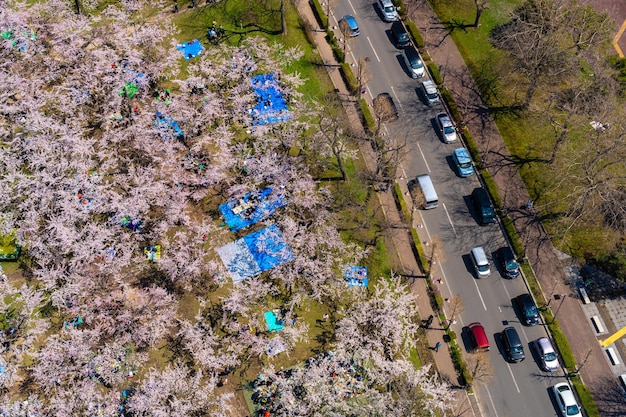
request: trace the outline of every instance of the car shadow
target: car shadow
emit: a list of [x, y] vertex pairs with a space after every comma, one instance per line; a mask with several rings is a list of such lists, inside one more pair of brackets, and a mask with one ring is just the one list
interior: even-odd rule
[[478, 279], [472, 262], [471, 260], [471, 256], [468, 254], [464, 254], [463, 256], [462, 254], [462, 259], [467, 271], [473, 278]]
[[445, 145], [445, 140], [444, 142], [442, 134], [440, 131], [436, 118], [432, 118], [430, 119], [431, 125], [437, 136], [440, 142], [444, 143]]
[[461, 338], [465, 351], [469, 353], [473, 353], [474, 351], [474, 344], [471, 337], [469, 328], [465, 325], [461, 330]]
[[402, 54], [399, 54], [395, 56], [399, 64], [405, 73], [406, 76], [412, 79], [410, 70], [409, 69], [406, 64], [406, 62]]
[[449, 167], [455, 175], [459, 178], [464, 178], [460, 176], [459, 172], [455, 163], [454, 164], [454, 159], [452, 155], [448, 155], [447, 157], [446, 155], [446, 161]]
[[503, 360], [508, 363], [505, 352], [504, 345], [501, 332], [497, 332], [493, 334], [493, 339], [496, 346], [500, 355], [501, 355]]

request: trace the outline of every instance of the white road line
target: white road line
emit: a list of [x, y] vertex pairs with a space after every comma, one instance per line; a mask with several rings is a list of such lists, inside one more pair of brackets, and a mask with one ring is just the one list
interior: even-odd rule
[[416, 141], [417, 146], [420, 153], [426, 166], [428, 173], [431, 173], [431, 170], [426, 159], [424, 154], [418, 141]]
[[396, 102], [400, 107], [403, 112], [404, 110], [403, 106], [398, 97], [393, 86], [390, 87], [395, 98]]
[[350, 6], [352, 9], [354, 15], [356, 15], [357, 14], [355, 9], [350, 0], [348, 0], [348, 2]]
[[520, 390], [518, 385], [514, 376], [511, 368], [509, 364], [507, 362], [507, 366], [514, 383], [516, 388], [517, 392], [520, 393]]
[[[489, 399], [496, 417], [498, 417], [497, 409], [496, 408], [491, 395], [488, 388], [485, 386]], [[481, 414], [484, 415], [484, 412], [483, 414], [481, 409]], [[477, 402], [480, 404], [480, 401]]]
[[454, 232], [456, 238], [457, 237], [458, 237], [456, 230], [453, 224], [452, 220], [446, 207], [445, 203], [442, 203], [442, 205], [449, 221]]
[[405, 170], [402, 164], [400, 164], [400, 169], [402, 173], [402, 178], [406, 179], [407, 177], [406, 171]]
[[485, 311], [487, 311], [487, 308], [481, 293], [477, 284], [478, 279], [472, 277], [472, 279], [474, 283], [480, 299]]
[[367, 41], [369, 42], [370, 46], [371, 47], [374, 54], [378, 62], [380, 63], [381, 61], [377, 53], [374, 48], [372, 43], [369, 37], [366, 37]]

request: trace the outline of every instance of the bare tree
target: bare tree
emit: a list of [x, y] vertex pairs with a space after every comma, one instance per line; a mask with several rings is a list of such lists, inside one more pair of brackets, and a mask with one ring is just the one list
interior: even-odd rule
[[360, 100], [362, 96], [363, 86], [372, 80], [368, 65], [370, 61], [370, 57], [359, 57], [357, 61], [357, 71], [356, 78], [357, 76], [358, 85], [357, 98]]
[[347, 21], [343, 19], [339, 21], [339, 28], [343, 38], [343, 48], [344, 60], [345, 62], [345, 57], [348, 51], [348, 48], [352, 42], [351, 30], [349, 25]]
[[449, 300], [449, 321], [447, 327], [449, 328], [451, 324], [455, 323], [456, 317], [464, 312], [464, 307], [463, 300], [460, 294], [457, 294]]
[[491, 41], [495, 47], [509, 52], [513, 71], [526, 79], [527, 87], [523, 106], [528, 107], [535, 93], [538, 89], [556, 82], [560, 83], [573, 74], [578, 65], [575, 58], [580, 52], [609, 41], [612, 25], [607, 16], [594, 11], [591, 7], [581, 7], [576, 1], [570, 2], [563, 0], [528, 0], [513, 11], [510, 21], [495, 27], [491, 33]]
[[488, 8], [489, 2], [489, 0], [474, 0], [476, 11], [475, 19], [473, 24], [471, 26], [475, 28], [478, 28], [480, 24], [480, 19], [484, 11]]
[[484, 383], [489, 381], [493, 376], [493, 367], [489, 359], [489, 356], [487, 352], [480, 351], [472, 354], [467, 358], [467, 368], [472, 378], [472, 380], [482, 382]]

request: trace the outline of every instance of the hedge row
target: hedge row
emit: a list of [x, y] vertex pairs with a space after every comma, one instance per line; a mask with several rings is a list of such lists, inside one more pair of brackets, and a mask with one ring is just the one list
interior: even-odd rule
[[321, 28], [325, 29], [328, 28], [328, 17], [327, 17], [325, 12], [319, 1], [320, 0], [311, 0], [311, 3], [313, 7], [313, 13]]
[[405, 24], [407, 30], [412, 38], [414, 42], [414, 45], [420, 50], [421, 50], [425, 47], [425, 43], [423, 38], [421, 34], [415, 24], [411, 21], [406, 21]]
[[343, 63], [345, 59], [345, 55], [342, 49], [339, 45], [333, 30], [328, 28], [326, 31], [327, 36], [327, 40], [331, 48], [336, 59], [339, 63]]
[[376, 122], [365, 99], [359, 99], [359, 107], [367, 130], [371, 133], [375, 132], [376, 128]]
[[596, 404], [591, 394], [585, 385], [580, 378], [581, 377], [576, 376], [571, 379], [572, 384], [576, 390], [582, 406], [586, 413], [587, 417], [601, 417]]
[[349, 91], [353, 94], [358, 90], [358, 82], [349, 64], [344, 62], [340, 64], [340, 69], [342, 77]]

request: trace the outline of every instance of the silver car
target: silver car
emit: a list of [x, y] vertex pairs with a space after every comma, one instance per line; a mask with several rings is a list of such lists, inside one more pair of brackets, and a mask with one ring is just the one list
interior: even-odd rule
[[445, 112], [441, 112], [436, 114], [436, 121], [443, 140], [446, 143], [452, 143], [457, 140], [457, 136], [456, 129], [449, 115]]
[[580, 406], [578, 405], [572, 390], [569, 384], [565, 382], [557, 384], [553, 386], [553, 390], [560, 414], [564, 417], [583, 417]]
[[557, 355], [549, 339], [545, 337], [543, 337], [534, 341], [534, 346], [541, 362], [540, 366], [543, 370], [548, 372], [552, 372], [556, 371], [559, 367], [559, 363]]

